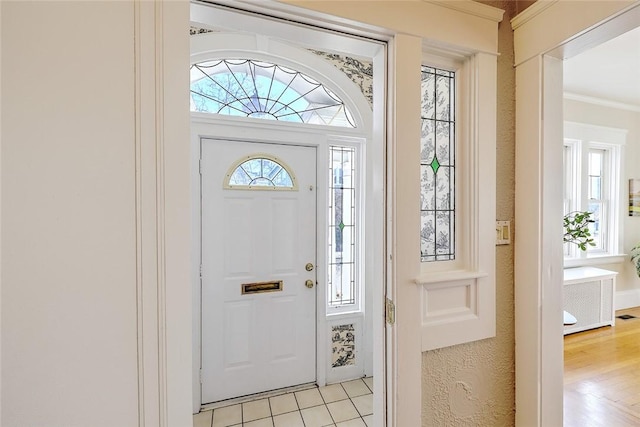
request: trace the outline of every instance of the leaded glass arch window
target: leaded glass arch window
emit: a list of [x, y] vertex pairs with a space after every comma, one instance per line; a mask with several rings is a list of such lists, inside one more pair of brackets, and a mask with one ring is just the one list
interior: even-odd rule
[[191, 66], [191, 111], [245, 117], [303, 123], [356, 128], [355, 121], [342, 99], [321, 83], [299, 71], [269, 62], [246, 59], [224, 59], [196, 63]]
[[267, 154], [256, 154], [241, 159], [232, 165], [225, 177], [224, 182], [224, 188], [230, 189], [261, 190], [297, 190], [297, 184], [295, 176], [289, 167], [281, 160]]

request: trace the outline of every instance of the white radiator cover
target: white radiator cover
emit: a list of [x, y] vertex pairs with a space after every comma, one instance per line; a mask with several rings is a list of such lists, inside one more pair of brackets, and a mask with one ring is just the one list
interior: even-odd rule
[[572, 333], [605, 326], [615, 326], [615, 320], [614, 298], [615, 292], [615, 279], [618, 272], [591, 267], [579, 267], [564, 269], [563, 304], [563, 309], [571, 314], [577, 319], [577, 323], [564, 326], [564, 335]]

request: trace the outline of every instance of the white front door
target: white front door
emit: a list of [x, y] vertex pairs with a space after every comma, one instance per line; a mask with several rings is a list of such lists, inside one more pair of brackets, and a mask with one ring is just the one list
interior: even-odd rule
[[[202, 404], [316, 381], [316, 151], [315, 147], [201, 139], [202, 319]], [[277, 170], [278, 164], [289, 169], [292, 181], [286, 180], [286, 171]]]

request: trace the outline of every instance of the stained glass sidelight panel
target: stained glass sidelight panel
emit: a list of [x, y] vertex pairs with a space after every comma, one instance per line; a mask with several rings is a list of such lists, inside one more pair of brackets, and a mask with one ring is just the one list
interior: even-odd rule
[[356, 304], [357, 300], [356, 277], [357, 258], [356, 249], [356, 189], [356, 179], [355, 148], [349, 147], [330, 146], [329, 174], [331, 181], [329, 187], [329, 238], [328, 295], [328, 307], [339, 307]]
[[327, 87], [310, 77], [298, 71], [272, 63], [247, 59], [225, 59], [196, 63], [191, 66], [191, 111], [264, 119], [355, 128], [355, 123], [351, 114], [341, 99]]
[[421, 115], [421, 220], [421, 262], [427, 262], [455, 259], [455, 105], [455, 72], [448, 71], [422, 65], [421, 98], [422, 102]]

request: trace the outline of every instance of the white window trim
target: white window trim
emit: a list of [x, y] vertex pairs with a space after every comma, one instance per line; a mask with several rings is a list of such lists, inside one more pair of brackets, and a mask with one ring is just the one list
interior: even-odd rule
[[422, 61], [424, 65], [445, 68], [456, 72], [456, 244], [456, 259], [452, 261], [430, 262], [421, 263], [419, 277], [414, 281], [421, 287], [422, 329], [422, 351], [474, 341], [495, 336], [495, 241], [496, 161], [495, 157], [496, 119], [496, 74], [497, 58], [494, 54], [426, 49]]
[[582, 251], [572, 248], [569, 256], [564, 256], [564, 267], [573, 267], [609, 263], [618, 263], [624, 261], [625, 255], [622, 250], [622, 238], [625, 210], [621, 208], [625, 200], [622, 182], [624, 165], [622, 161], [628, 130], [575, 122], [564, 121], [564, 145], [572, 145], [572, 160], [575, 164], [577, 169], [577, 177], [572, 184], [573, 197], [571, 211], [583, 209], [587, 201], [584, 188], [581, 184], [585, 177], [587, 172], [581, 167], [584, 162], [584, 156], [589, 148], [603, 149], [607, 151], [608, 155], [605, 166], [609, 180], [607, 184], [607, 191], [613, 203], [609, 203], [607, 217], [607, 232], [605, 244], [606, 249], [601, 251]]
[[[343, 136], [331, 135], [327, 142], [327, 154], [330, 147], [348, 147], [354, 149], [354, 158], [356, 165], [356, 178], [354, 182], [355, 194], [355, 223], [356, 230], [354, 235], [356, 240], [356, 245], [354, 257], [356, 262], [355, 277], [355, 303], [332, 306], [326, 302], [326, 314], [327, 318], [335, 317], [341, 315], [362, 313], [365, 308], [365, 290], [363, 285], [366, 272], [365, 256], [365, 251], [364, 247], [365, 243], [366, 215], [364, 214], [365, 200], [364, 193], [366, 172], [364, 154], [366, 143], [366, 139], [362, 138], [351, 138]], [[326, 191], [326, 206], [330, 205], [330, 191]], [[329, 242], [329, 229], [327, 226], [324, 231], [327, 234], [326, 241]], [[326, 256], [328, 257], [328, 243], [325, 247]], [[325, 302], [329, 298], [325, 296]], [[328, 219], [325, 225], [329, 223]]]

